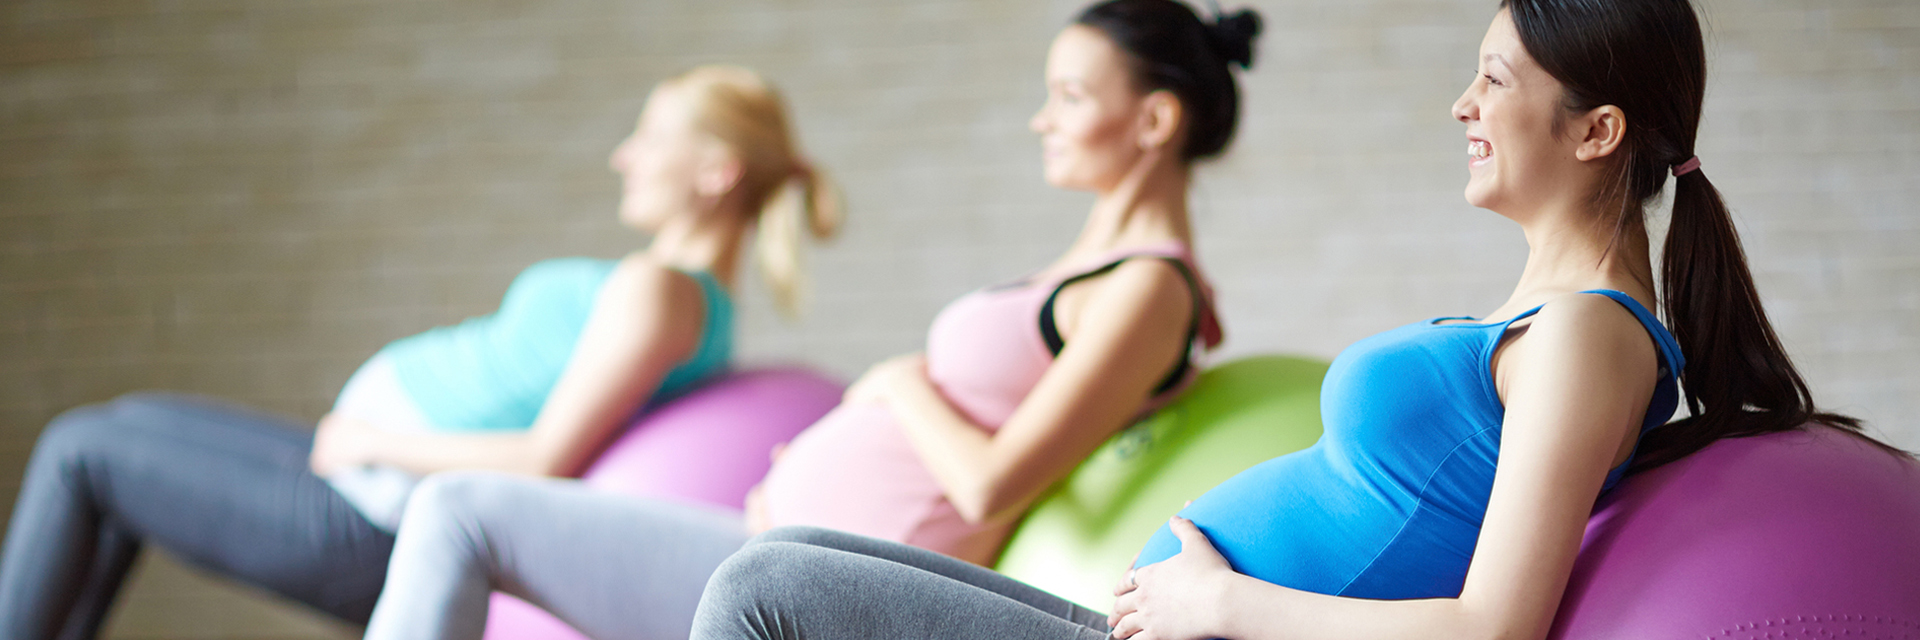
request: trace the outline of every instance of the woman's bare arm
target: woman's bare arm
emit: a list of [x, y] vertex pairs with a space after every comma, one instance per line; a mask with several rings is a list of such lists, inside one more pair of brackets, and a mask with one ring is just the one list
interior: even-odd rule
[[1106, 276], [1083, 282], [1090, 286], [1066, 344], [1031, 392], [997, 432], [990, 434], [954, 409], [925, 377], [924, 364], [917, 359], [896, 360], [882, 366], [894, 367], [885, 398], [924, 463], [963, 518], [976, 523], [1016, 515], [1049, 486], [1067, 474], [1103, 442], [1137, 416], [1154, 389], [1186, 351], [1194, 297], [1186, 278], [1173, 266], [1158, 260], [1135, 260], [1124, 263]]

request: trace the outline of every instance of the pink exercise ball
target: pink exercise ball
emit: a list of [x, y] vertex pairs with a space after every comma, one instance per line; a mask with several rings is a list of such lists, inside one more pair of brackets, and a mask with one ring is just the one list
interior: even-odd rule
[[[764, 477], [770, 465], [770, 452], [774, 445], [787, 442], [840, 403], [844, 386], [808, 369], [795, 367], [740, 371], [714, 380], [641, 416], [598, 457], [581, 479], [590, 487], [633, 496], [685, 500], [741, 508], [746, 492]], [[491, 598], [485, 640], [583, 640], [584, 636], [535, 606], [497, 592]]]
[[1887, 453], [1836, 429], [1816, 426], [1799, 431], [1720, 441], [1691, 456], [1630, 478], [1601, 502], [1591, 520], [1563, 602], [1549, 637], [1553, 640], [1688, 638], [1781, 640], [1807, 638], [1920, 639], [1920, 463]]

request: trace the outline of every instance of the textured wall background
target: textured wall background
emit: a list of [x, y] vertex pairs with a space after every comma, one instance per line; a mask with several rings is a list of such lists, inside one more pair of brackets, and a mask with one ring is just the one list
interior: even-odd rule
[[[8, 506], [35, 435], [61, 409], [146, 387], [196, 391], [310, 418], [320, 414], [355, 365], [389, 339], [492, 309], [512, 275], [535, 259], [564, 255], [618, 256], [643, 242], [613, 224], [616, 184], [604, 164], [655, 81], [697, 62], [734, 61], [759, 68], [786, 87], [809, 149], [844, 182], [853, 218], [842, 241], [816, 253], [816, 312], [796, 325], [779, 322], [756, 284], [743, 301], [742, 351], [749, 361], [806, 361], [851, 377], [871, 361], [914, 348], [939, 305], [969, 288], [1041, 265], [1074, 234], [1090, 199], [1045, 187], [1026, 119], [1040, 99], [1044, 46], [1079, 0], [782, 0], [609, 2], [492, 0], [11, 0], [0, 11], [0, 508]], [[1330, 357], [1351, 340], [1425, 316], [1484, 313], [1504, 300], [1526, 251], [1513, 225], [1461, 202], [1463, 137], [1446, 110], [1468, 80], [1493, 0], [1259, 0], [1269, 24], [1256, 70], [1245, 76], [1247, 114], [1235, 152], [1202, 172], [1195, 199], [1202, 253], [1220, 287], [1230, 338], [1224, 355], [1282, 351]], [[1708, 0], [1713, 79], [1699, 151], [1738, 215], [1762, 290], [1789, 347], [1827, 406], [1865, 417], [1897, 444], [1920, 449], [1920, 10], [1909, 0]], [[352, 631], [186, 571], [151, 554], [110, 632], [116, 637], [344, 637]]]

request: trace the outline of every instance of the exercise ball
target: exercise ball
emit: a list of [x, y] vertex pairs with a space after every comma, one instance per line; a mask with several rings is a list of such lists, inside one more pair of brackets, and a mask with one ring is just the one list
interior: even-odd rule
[[1628, 478], [1597, 505], [1549, 638], [1556, 640], [1594, 640], [1656, 638], [1769, 639], [1830, 638], [1895, 639], [1920, 638], [1920, 463], [1879, 449], [1861, 439], [1829, 427], [1811, 426], [1798, 431], [1722, 440], [1686, 458]]
[[[642, 414], [600, 454], [582, 477], [583, 483], [600, 490], [640, 497], [675, 499], [741, 508], [746, 492], [764, 477], [770, 465], [770, 450], [777, 444], [785, 443], [840, 403], [844, 386], [808, 369], [794, 367], [747, 370], [724, 375]], [[499, 592], [492, 594], [485, 635], [486, 640], [581, 640], [585, 637], [539, 608]]]
[[1112, 588], [1156, 529], [1192, 499], [1254, 464], [1308, 447], [1320, 437], [1319, 387], [1329, 364], [1321, 361], [1281, 356], [1255, 356], [1234, 361], [1204, 371], [1192, 387], [1167, 406], [1110, 439], [1038, 502], [1010, 537], [996, 570], [1097, 611], [1110, 609]]

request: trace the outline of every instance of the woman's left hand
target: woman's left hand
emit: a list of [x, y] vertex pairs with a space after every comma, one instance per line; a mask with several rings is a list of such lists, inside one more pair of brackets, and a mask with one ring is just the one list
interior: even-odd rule
[[358, 420], [332, 413], [321, 417], [316, 428], [309, 462], [312, 470], [318, 475], [325, 476], [337, 471], [373, 462], [370, 441], [377, 434], [372, 426]]
[[1226, 586], [1235, 572], [1206, 536], [1190, 520], [1176, 517], [1168, 525], [1182, 544], [1181, 551], [1167, 560], [1131, 571], [1131, 584], [1123, 584], [1108, 621], [1113, 638], [1143, 640], [1204, 640], [1222, 636], [1217, 624]]
[[925, 356], [920, 352], [913, 352], [888, 359], [874, 365], [848, 388], [843, 399], [848, 403], [867, 402], [883, 403], [903, 383], [924, 382], [926, 378]]

